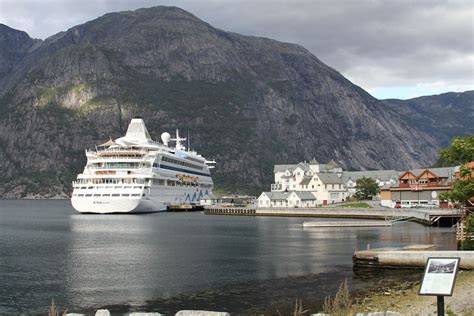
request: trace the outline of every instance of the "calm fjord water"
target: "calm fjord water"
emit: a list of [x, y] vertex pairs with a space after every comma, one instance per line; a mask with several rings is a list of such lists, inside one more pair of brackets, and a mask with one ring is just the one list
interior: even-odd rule
[[347, 277], [353, 289], [362, 289], [378, 283], [383, 278], [401, 279], [391, 274], [359, 277], [353, 274], [351, 257], [355, 248], [397, 246], [415, 243], [434, 243], [441, 249], [454, 249], [456, 245], [452, 228], [430, 228], [414, 223], [403, 223], [381, 228], [302, 229], [303, 221], [323, 219], [209, 216], [200, 213], [162, 213], [139, 215], [87, 215], [76, 213], [67, 201], [40, 200], [36, 201], [14, 201], [2, 200], [0, 204], [0, 314], [23, 313], [45, 313], [53, 297], [59, 307], [76, 312], [88, 312], [105, 306], [118, 313], [134, 310], [168, 312], [196, 308], [244, 313], [267, 310], [275, 307], [293, 304], [295, 297], [319, 302]]

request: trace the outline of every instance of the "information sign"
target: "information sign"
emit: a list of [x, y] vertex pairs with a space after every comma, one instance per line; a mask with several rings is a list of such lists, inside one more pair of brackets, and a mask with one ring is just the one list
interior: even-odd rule
[[419, 294], [422, 295], [451, 296], [453, 292], [455, 280], [459, 266], [460, 258], [456, 257], [432, 257], [428, 258]]

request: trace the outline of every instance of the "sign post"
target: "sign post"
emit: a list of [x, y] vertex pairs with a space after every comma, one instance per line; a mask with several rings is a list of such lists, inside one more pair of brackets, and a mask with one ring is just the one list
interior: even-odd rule
[[438, 316], [444, 316], [444, 296], [452, 296], [455, 282], [459, 266], [460, 258], [458, 257], [430, 257], [427, 261], [424, 274], [419, 293], [421, 295], [428, 295], [437, 296], [437, 308]]
[[444, 296], [438, 295], [437, 298], [437, 314], [440, 316], [444, 316]]

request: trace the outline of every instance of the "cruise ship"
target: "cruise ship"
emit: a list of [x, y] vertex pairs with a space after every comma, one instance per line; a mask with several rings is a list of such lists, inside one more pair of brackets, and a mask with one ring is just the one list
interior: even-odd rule
[[[125, 136], [98, 146], [93, 150], [86, 150], [87, 163], [83, 171], [73, 183], [73, 190], [71, 200], [72, 206], [81, 213], [136, 213], [166, 211], [168, 207], [174, 207], [182, 205], [197, 205], [201, 199], [212, 195], [213, 183], [210, 172], [216, 161], [208, 161], [200, 155], [186, 148], [183, 143], [187, 138], [181, 138], [177, 129], [175, 138], [165, 131], [161, 136], [162, 144], [152, 140], [142, 118], [133, 118], [130, 123]], [[173, 148], [170, 143], [175, 143]]]

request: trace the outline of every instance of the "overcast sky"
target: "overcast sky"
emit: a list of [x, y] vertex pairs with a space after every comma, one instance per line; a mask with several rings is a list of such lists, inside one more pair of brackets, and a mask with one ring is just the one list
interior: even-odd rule
[[474, 1], [407, 1], [348, 0], [344, 1], [288, 0], [179, 0], [175, 1], [107, 0], [0, 0], [0, 23], [28, 32], [31, 37], [44, 39], [56, 33], [98, 17], [109, 12], [128, 10], [159, 5], [175, 5], [191, 12], [203, 20], [218, 28], [243, 34], [267, 37], [304, 46], [324, 62], [337, 70], [353, 82], [365, 89], [378, 98], [406, 98], [452, 91], [474, 90]]

